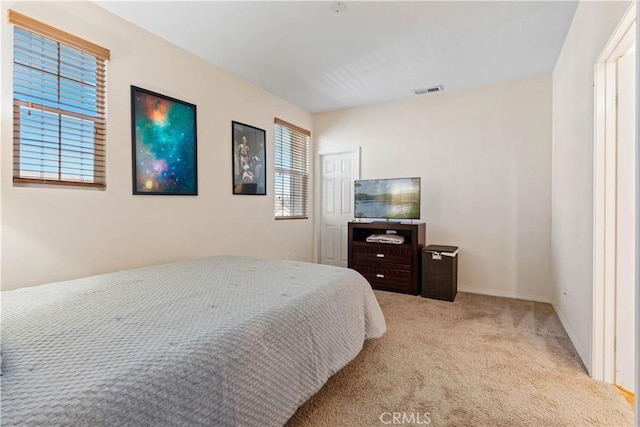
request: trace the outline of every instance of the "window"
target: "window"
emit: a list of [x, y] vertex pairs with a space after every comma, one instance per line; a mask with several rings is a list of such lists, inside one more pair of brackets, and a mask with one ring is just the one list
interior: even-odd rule
[[309, 211], [308, 203], [309, 195], [309, 146], [310, 132], [277, 118], [275, 122], [275, 219], [308, 219]]
[[11, 10], [8, 21], [14, 25], [14, 75], [13, 121], [14, 129], [14, 183], [34, 183], [105, 187], [106, 163], [106, 63], [110, 55], [108, 50]]

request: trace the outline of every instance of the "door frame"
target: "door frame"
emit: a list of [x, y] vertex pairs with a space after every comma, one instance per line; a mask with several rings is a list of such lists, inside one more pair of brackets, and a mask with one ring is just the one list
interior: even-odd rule
[[314, 262], [320, 264], [321, 250], [320, 246], [321, 242], [320, 235], [322, 219], [322, 215], [321, 211], [322, 207], [322, 157], [326, 155], [355, 154], [356, 160], [355, 168], [357, 179], [360, 179], [361, 147], [359, 146], [353, 150], [331, 151], [321, 151], [316, 154], [316, 171], [314, 179], [317, 184], [314, 190], [315, 196], [314, 200], [316, 200], [314, 212], [317, 222], [314, 227], [314, 235], [313, 256]]
[[591, 375], [595, 379], [611, 383], [615, 382], [615, 315], [616, 257], [616, 213], [617, 139], [617, 71], [616, 60], [628, 52], [636, 38], [636, 3], [632, 2], [595, 64], [594, 87], [595, 126], [594, 131], [594, 183], [593, 228], [593, 329]]
[[[640, 22], [640, 8], [636, 7], [636, 114], [640, 109], [640, 56], [638, 46], [640, 39], [640, 25], [637, 24]], [[636, 339], [636, 344], [635, 361], [637, 369], [636, 374], [636, 383], [635, 387], [636, 391], [635, 404], [635, 425], [640, 425], [640, 367], [640, 339]], [[636, 330], [636, 337], [640, 336], [640, 260], [636, 259]], [[637, 214], [640, 210], [640, 185], [636, 185], [636, 254], [640, 254], [640, 215]], [[637, 118], [636, 123], [636, 184], [640, 176], [640, 122]]]

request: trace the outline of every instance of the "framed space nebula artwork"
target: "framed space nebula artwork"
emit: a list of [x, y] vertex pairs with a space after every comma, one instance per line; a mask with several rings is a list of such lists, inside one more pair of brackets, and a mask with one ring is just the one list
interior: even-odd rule
[[133, 186], [133, 194], [150, 195], [197, 195], [197, 146], [196, 123], [196, 106], [188, 103], [137, 87], [131, 85], [132, 137]]
[[266, 195], [266, 156], [265, 131], [255, 127], [233, 121], [232, 126], [233, 186], [233, 194], [254, 195]]

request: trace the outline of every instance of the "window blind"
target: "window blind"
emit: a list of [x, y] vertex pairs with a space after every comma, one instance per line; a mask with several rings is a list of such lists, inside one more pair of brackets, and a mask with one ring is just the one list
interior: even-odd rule
[[309, 148], [310, 132], [280, 119], [275, 118], [275, 219], [306, 219], [309, 215]]
[[13, 11], [9, 11], [9, 22], [14, 24], [14, 76], [13, 125], [14, 183], [38, 183], [106, 187], [106, 61], [109, 57], [109, 51]]

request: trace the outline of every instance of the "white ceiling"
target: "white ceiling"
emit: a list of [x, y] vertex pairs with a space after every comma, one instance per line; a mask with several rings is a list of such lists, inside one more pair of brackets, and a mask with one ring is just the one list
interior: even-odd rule
[[100, 6], [196, 55], [313, 113], [322, 112], [414, 97], [413, 90], [443, 84], [445, 91], [481, 86], [552, 72], [577, 6], [574, 1], [410, 2], [382, 1], [373, 2], [349, 1], [344, 12], [336, 13], [328, 2], [161, 1], [96, 1]]

